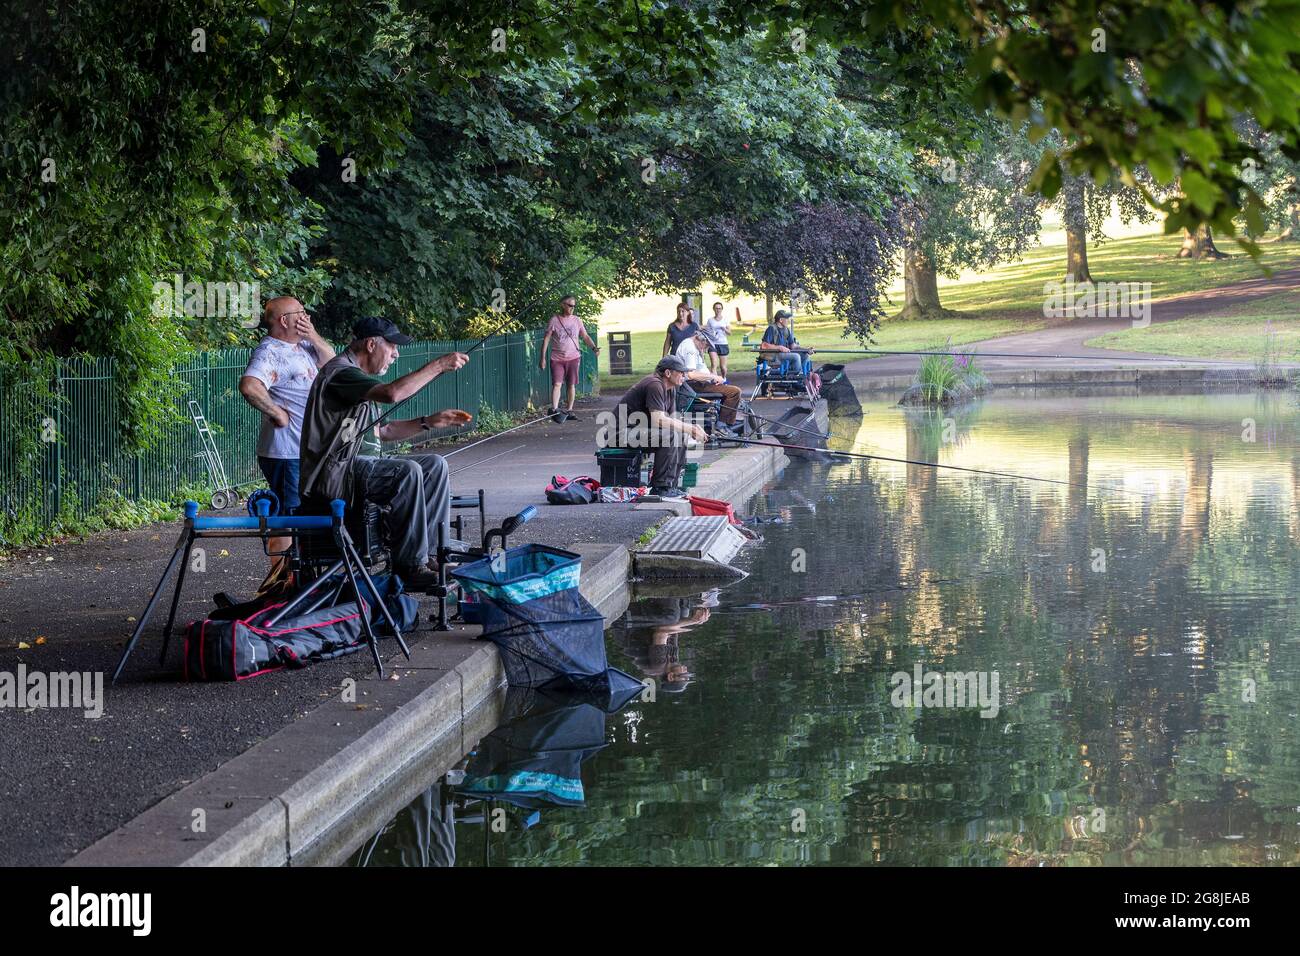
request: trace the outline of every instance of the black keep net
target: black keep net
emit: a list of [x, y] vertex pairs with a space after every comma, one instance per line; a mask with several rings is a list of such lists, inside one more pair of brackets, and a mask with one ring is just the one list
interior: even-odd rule
[[603, 616], [579, 593], [580, 555], [543, 545], [528, 544], [464, 566], [453, 572], [465, 591], [475, 595], [481, 604], [482, 637], [499, 646], [509, 685], [558, 690], [576, 690], [616, 699], [641, 692], [642, 682], [607, 663]]

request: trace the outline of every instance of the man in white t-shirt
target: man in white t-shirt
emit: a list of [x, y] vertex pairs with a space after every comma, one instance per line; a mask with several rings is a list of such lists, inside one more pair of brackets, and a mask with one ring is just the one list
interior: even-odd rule
[[725, 433], [735, 433], [735, 425], [741, 392], [738, 387], [724, 383], [723, 378], [710, 372], [704, 356], [709, 346], [709, 340], [703, 330], [697, 330], [694, 336], [683, 340], [678, 346], [675, 353], [687, 366], [687, 383], [696, 391], [702, 394], [716, 394], [722, 397], [722, 406], [719, 411], [719, 421]]
[[334, 350], [315, 329], [310, 316], [296, 297], [280, 296], [267, 301], [261, 321], [268, 333], [255, 348], [239, 384], [240, 391], [247, 402], [264, 414], [257, 449], [259, 466], [271, 489], [280, 499], [280, 515], [287, 515], [299, 506], [299, 447], [303, 417], [308, 395], [319, 368], [334, 357]]

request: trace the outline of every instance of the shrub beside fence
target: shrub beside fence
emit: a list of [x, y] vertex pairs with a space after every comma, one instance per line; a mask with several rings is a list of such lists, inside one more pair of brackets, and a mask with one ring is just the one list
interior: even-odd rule
[[[171, 499], [187, 486], [210, 484], [198, 437], [185, 404], [192, 398], [199, 402], [210, 424], [230, 482], [243, 486], [261, 481], [254, 454], [261, 418], [239, 395], [238, 384], [252, 351], [246, 348], [205, 352], [174, 370], [184, 387], [177, 406], [181, 422], [167, 429], [165, 435], [143, 454], [125, 452], [112, 412], [118, 407], [113, 362], [109, 359], [67, 358], [57, 363], [56, 401], [35, 402], [17, 393], [13, 377], [0, 368], [0, 528], [48, 527], [58, 518], [85, 518], [108, 497], [134, 501]], [[549, 371], [538, 368], [542, 329], [492, 337], [472, 354], [470, 363], [458, 373], [441, 376], [397, 413], [403, 419], [454, 406], [477, 415], [481, 407], [514, 412], [549, 404]], [[477, 340], [415, 342], [400, 348], [400, 357], [385, 378], [398, 377], [451, 350], [467, 351]], [[598, 374], [595, 356], [584, 350], [579, 388], [584, 395], [595, 392]], [[36, 441], [36, 454], [23, 455], [22, 437]]]

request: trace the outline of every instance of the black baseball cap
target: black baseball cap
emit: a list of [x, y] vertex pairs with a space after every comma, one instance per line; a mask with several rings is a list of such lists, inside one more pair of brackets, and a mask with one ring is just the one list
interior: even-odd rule
[[415, 341], [412, 337], [401, 333], [397, 326], [390, 320], [382, 317], [375, 316], [361, 319], [353, 325], [353, 338], [365, 338], [379, 336], [392, 344], [403, 345]]
[[773, 317], [774, 320], [779, 319], [788, 319], [792, 318], [792, 314], [788, 311], [783, 309], [776, 312]]

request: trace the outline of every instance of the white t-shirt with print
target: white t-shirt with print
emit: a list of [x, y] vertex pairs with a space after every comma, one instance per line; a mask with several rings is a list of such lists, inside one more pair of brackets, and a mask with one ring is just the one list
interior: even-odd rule
[[318, 371], [315, 348], [308, 339], [293, 344], [267, 335], [255, 347], [244, 375], [258, 379], [265, 385], [273, 401], [288, 411], [290, 420], [287, 426], [279, 429], [264, 415], [257, 447], [257, 456], [277, 459], [297, 459], [300, 455], [299, 449], [303, 417], [308, 396]]
[[709, 371], [707, 363], [702, 356], [694, 338], [689, 338], [682, 341], [677, 347], [675, 354], [685, 362], [688, 372], [695, 371]]

